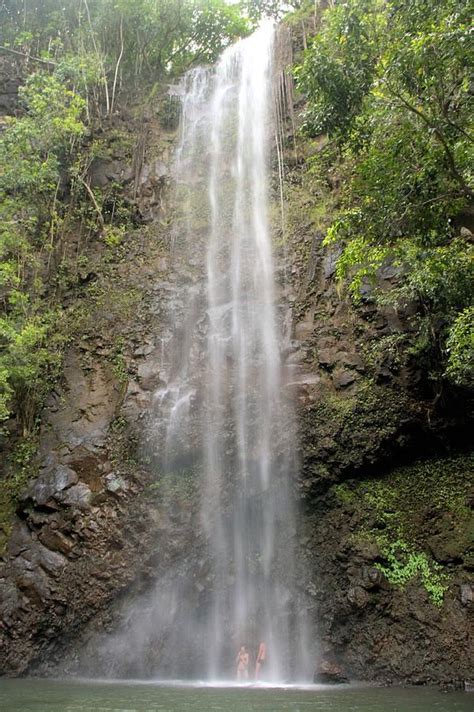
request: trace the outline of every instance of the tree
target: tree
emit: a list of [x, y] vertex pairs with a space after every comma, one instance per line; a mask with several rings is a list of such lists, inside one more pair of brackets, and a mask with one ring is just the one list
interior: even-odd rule
[[0, 275], [0, 292], [4, 314], [0, 319], [0, 418], [5, 419], [14, 408], [26, 434], [33, 429], [36, 410], [48, 389], [48, 376], [56, 372], [60, 363], [60, 338], [55, 338], [55, 326], [60, 313], [44, 296], [45, 264], [53, 247], [61, 216], [58, 200], [58, 193], [65, 166], [73, 161], [76, 143], [86, 129], [82, 120], [84, 100], [69, 89], [55, 75], [39, 72], [30, 76], [20, 94], [26, 110], [24, 116], [12, 120], [0, 139]]
[[472, 211], [474, 142], [471, 79], [473, 58], [470, 42], [470, 20], [468, 4], [461, 0], [439, 3], [432, 0], [400, 0], [388, 3], [375, 0], [351, 0], [326, 10], [323, 23], [297, 70], [297, 81], [309, 100], [303, 129], [311, 136], [325, 131], [337, 148], [344, 188], [340, 198], [341, 209], [328, 233], [325, 244], [336, 241], [344, 248], [336, 270], [340, 281], [348, 279], [355, 302], [362, 300], [361, 288], [370, 280], [376, 293], [377, 270], [389, 261], [399, 266], [400, 282], [388, 295], [395, 305], [415, 298], [421, 307], [417, 316], [418, 352], [424, 354], [435, 378], [455, 376], [459, 384], [466, 369], [453, 370], [447, 363], [457, 351], [451, 339], [460, 338], [465, 361], [468, 321], [458, 321], [472, 303], [474, 278], [469, 230], [459, 231]]

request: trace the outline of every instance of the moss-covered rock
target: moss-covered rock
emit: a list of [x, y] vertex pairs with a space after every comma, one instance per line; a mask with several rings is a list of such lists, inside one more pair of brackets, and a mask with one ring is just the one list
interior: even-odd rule
[[353, 676], [391, 681], [404, 679], [417, 682], [461, 680], [469, 677], [468, 660], [472, 646], [469, 630], [472, 613], [470, 593], [474, 588], [472, 557], [472, 476], [474, 461], [471, 453], [454, 457], [426, 459], [392, 469], [370, 468], [369, 475], [336, 483], [317, 501], [308, 506], [305, 518], [305, 530], [307, 534], [306, 560], [313, 573], [311, 594], [318, 611], [317, 617], [323, 648], [342, 662]]

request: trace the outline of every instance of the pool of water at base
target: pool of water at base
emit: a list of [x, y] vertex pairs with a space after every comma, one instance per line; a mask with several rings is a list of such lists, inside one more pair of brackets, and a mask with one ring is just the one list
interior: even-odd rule
[[177, 683], [159, 683], [128, 681], [86, 681], [30, 679], [1, 679], [0, 684], [0, 712], [221, 712], [367, 712], [471, 712], [474, 708], [474, 693], [464, 692], [454, 692], [444, 693], [434, 688], [382, 688], [359, 685], [325, 686], [282, 686], [276, 687], [254, 686], [193, 685]]

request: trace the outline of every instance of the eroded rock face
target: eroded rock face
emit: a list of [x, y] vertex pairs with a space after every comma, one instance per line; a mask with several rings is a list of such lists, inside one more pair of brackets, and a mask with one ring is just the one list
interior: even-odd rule
[[[321, 247], [325, 232], [313, 227], [307, 214], [290, 212], [292, 231], [287, 274], [291, 274], [291, 285], [286, 287], [291, 314], [287, 346], [287, 365], [293, 370], [297, 364], [298, 376], [287, 379], [296, 397], [301, 443], [301, 473], [299, 484], [302, 507], [301, 549], [312, 578], [308, 586], [309, 606], [317, 626], [322, 660], [340, 667], [352, 679], [418, 683], [462, 681], [472, 675], [471, 662], [473, 654], [471, 588], [473, 584], [472, 544], [468, 543], [469, 469], [467, 460], [449, 483], [444, 477], [445, 463], [435, 461], [436, 452], [451, 453], [469, 441], [469, 397], [466, 393], [437, 401], [419, 365], [405, 353], [398, 363], [378, 347], [382, 338], [409, 338], [411, 318], [420, 307], [414, 301], [402, 309], [378, 308], [368, 287], [359, 306], [355, 307], [337, 291], [334, 276], [339, 249]], [[413, 548], [423, 565], [448, 577], [442, 606], [435, 603], [418, 572], [403, 585], [390, 582], [382, 571], [388, 567], [387, 552], [399, 539]], [[377, 484], [388, 481], [400, 465], [431, 456], [436, 475], [432, 492], [423, 492], [423, 473], [410, 480], [411, 501], [384, 509], [376, 497]], [[313, 205], [318, 198], [305, 193], [304, 169], [295, 168], [288, 178], [296, 205]], [[354, 502], [348, 489], [340, 490], [347, 499], [341, 502], [336, 490], [350, 478], [373, 481], [375, 487], [357, 491], [358, 502]], [[389, 266], [379, 274], [383, 290], [396, 283], [400, 272]], [[454, 482], [462, 482], [466, 497], [454, 504]], [[406, 486], [400, 477], [393, 483], [392, 494]], [[390, 520], [403, 524], [396, 534]], [[410, 517], [399, 516], [404, 507], [410, 511]], [[432, 501], [421, 508], [422, 495]], [[440, 500], [435, 490], [444, 493]]]
[[318, 666], [314, 674], [313, 682], [317, 684], [340, 684], [349, 682], [349, 680], [345, 674], [341, 666], [334, 662], [331, 662], [327, 660], [323, 660]]
[[313, 573], [311, 594], [316, 609], [321, 649], [328, 658], [336, 658], [349, 678], [381, 681], [389, 684], [404, 681], [416, 684], [424, 684], [468, 680], [472, 674], [471, 662], [474, 651], [471, 584], [461, 582], [472, 579], [472, 572], [465, 568], [451, 570], [449, 586], [442, 606], [434, 604], [419, 578], [415, 577], [402, 588], [389, 582], [378, 567], [381, 562], [386, 563], [383, 554], [375, 547], [361, 547], [357, 545], [357, 535], [362, 530], [353, 524], [349, 506], [334, 505], [333, 500], [319, 501], [318, 515], [311, 514], [308, 526], [312, 536], [305, 549], [306, 560]]
[[[66, 355], [62, 382], [50, 397], [43, 412], [39, 451], [35, 465], [39, 473], [20, 496], [8, 546], [0, 566], [0, 674], [79, 672], [89, 669], [91, 674], [107, 674], [107, 656], [100, 658], [96, 637], [118, 630], [129, 614], [129, 603], [148, 595], [185, 552], [189, 563], [200, 546], [195, 507], [187, 496], [168, 501], [156, 484], [157, 449], [153, 405], [154, 394], [167, 382], [163, 366], [163, 341], [169, 338], [172, 326], [168, 321], [175, 305], [182, 309], [182, 298], [169, 265], [169, 233], [159, 226], [164, 209], [172, 137], [161, 137], [149, 157], [147, 145], [141, 145], [140, 162], [134, 166], [133, 180], [117, 156], [112, 156], [114, 165], [94, 166], [93, 180], [97, 184], [119, 179], [143, 222], [159, 221], [156, 227], [136, 230], [125, 259], [102, 274], [99, 269], [84, 276], [85, 285], [92, 279], [100, 299], [89, 304], [91, 323]], [[197, 603], [205, 589], [206, 570], [196, 574], [191, 587]], [[92, 243], [90, 261], [99, 259]], [[116, 674], [127, 674], [125, 667]]]
[[[66, 657], [74, 670], [74, 648], [80, 649], [89, 624], [95, 633], [111, 625], [113, 607], [132, 584], [134, 596], [139, 596], [166, 569], [173, 551], [192, 551], [193, 530], [186, 510], [178, 502], [172, 514], [163, 510], [163, 503], [147, 496], [153, 476], [136, 462], [126, 465], [117, 458], [130, 432], [114, 430], [113, 422], [126, 423], [123, 414], [129, 412], [137, 394], [133, 389], [124, 391], [102, 363], [89, 360], [86, 373], [76, 353], [71, 352], [61, 394], [54, 397], [44, 416], [39, 475], [21, 495], [5, 559], [0, 571], [0, 666], [3, 674], [17, 674], [36, 669], [52, 673]], [[148, 356], [152, 370], [155, 350], [146, 355], [138, 354], [139, 364]], [[156, 550], [162, 553], [156, 562]]]

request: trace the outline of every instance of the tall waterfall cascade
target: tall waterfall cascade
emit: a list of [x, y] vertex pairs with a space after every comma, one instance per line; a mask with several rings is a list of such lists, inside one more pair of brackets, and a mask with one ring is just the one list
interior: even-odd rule
[[[155, 394], [155, 438], [160, 475], [168, 488], [168, 510], [173, 511], [173, 493], [187, 481], [190, 470], [198, 491], [199, 512], [194, 511], [196, 554], [171, 562], [150, 598], [138, 606], [142, 618], [129, 626], [131, 633], [120, 645], [131, 655], [159, 653], [154, 675], [173, 678], [228, 679], [235, 676], [237, 651], [245, 644], [250, 657], [249, 678], [253, 677], [256, 649], [264, 641], [267, 653], [260, 679], [276, 682], [301, 677], [307, 656], [296, 547], [295, 477], [298, 468], [293, 417], [281, 359], [283, 311], [279, 305], [278, 272], [275, 268], [269, 217], [272, 146], [276, 136], [273, 56], [276, 32], [270, 22], [226, 50], [215, 67], [192, 69], [183, 80], [181, 132], [174, 167], [176, 213], [172, 231], [172, 249], [175, 272], [179, 273], [178, 298], [171, 301], [168, 333], [164, 332], [160, 387]], [[276, 188], [274, 213], [278, 216], [280, 196]]]

